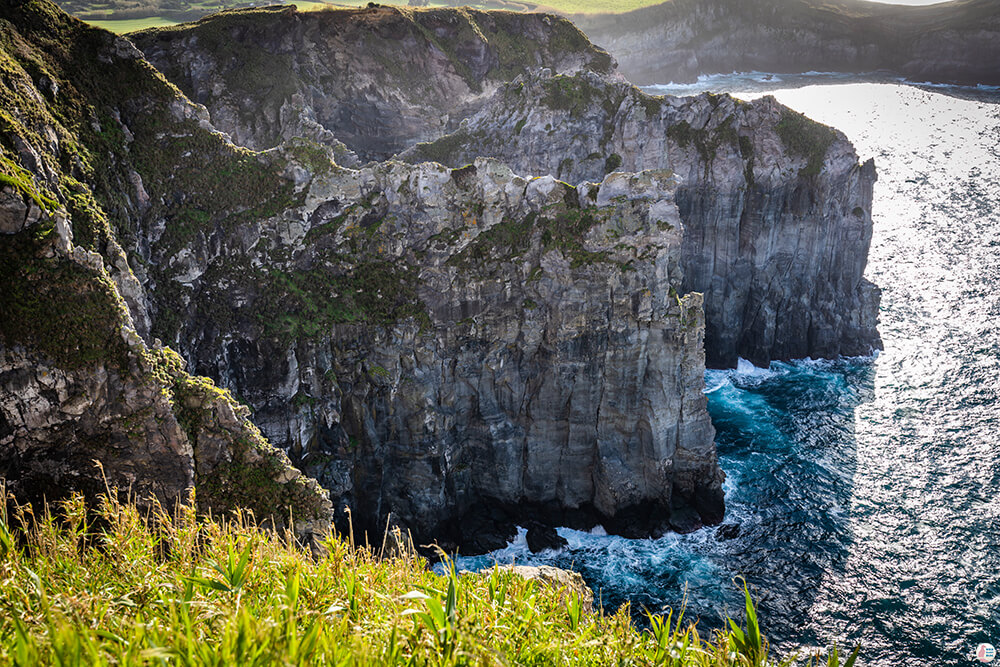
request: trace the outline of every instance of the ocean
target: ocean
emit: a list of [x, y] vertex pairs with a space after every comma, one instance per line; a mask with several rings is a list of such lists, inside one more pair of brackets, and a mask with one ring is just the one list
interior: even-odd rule
[[630, 600], [635, 613], [683, 607], [702, 631], [718, 627], [726, 613], [739, 617], [744, 579], [759, 601], [763, 628], [777, 652], [861, 643], [863, 665], [970, 665], [978, 642], [1000, 643], [1000, 266], [1000, 92], [995, 89], [917, 86], [886, 78], [817, 73], [795, 76], [756, 74], [704, 77], [694, 84], [650, 87], [651, 93], [692, 94], [710, 89], [748, 99], [772, 93], [784, 104], [845, 132], [863, 160], [874, 156], [878, 173], [873, 210], [874, 234], [867, 276], [883, 290], [880, 318], [885, 350], [878, 357], [777, 363], [764, 370], [743, 362], [737, 370], [706, 372], [706, 388], [721, 464], [726, 473], [727, 521], [741, 526], [735, 539], [720, 539], [714, 529], [639, 541], [560, 528], [568, 548], [531, 555], [522, 534], [507, 548], [482, 557], [458, 559], [459, 568], [480, 569], [496, 561], [554, 565], [580, 571], [608, 610]]

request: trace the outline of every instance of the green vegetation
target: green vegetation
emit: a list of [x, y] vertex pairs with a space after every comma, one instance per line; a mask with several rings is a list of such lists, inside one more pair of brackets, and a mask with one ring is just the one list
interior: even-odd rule
[[285, 144], [287, 148], [301, 164], [308, 168], [315, 175], [320, 175], [332, 172], [336, 167], [335, 162], [330, 149], [314, 141], [300, 137], [296, 137]]
[[623, 163], [622, 157], [617, 153], [613, 153], [605, 159], [604, 171], [606, 175], [620, 168]]
[[807, 163], [799, 172], [800, 176], [807, 177], [817, 176], [821, 172], [826, 154], [836, 137], [834, 130], [827, 126], [812, 120], [797, 112], [785, 109], [776, 128], [777, 132], [783, 144], [788, 152], [806, 159]]
[[[568, 203], [551, 206], [541, 215], [532, 212], [519, 219], [507, 218], [478, 235], [459, 253], [449, 258], [447, 263], [465, 270], [480, 270], [487, 269], [502, 261], [519, 260], [538, 238], [543, 253], [556, 249], [569, 261], [572, 269], [601, 262], [610, 263], [609, 255], [606, 251], [592, 252], [584, 249], [583, 240], [589, 230], [599, 222], [593, 209], [580, 209], [576, 203], [575, 189], [568, 188], [566, 196], [567, 202], [574, 201], [573, 206]], [[537, 279], [538, 275], [534, 270], [527, 280]]]
[[59, 205], [54, 196], [43, 188], [39, 188], [34, 184], [34, 180], [30, 173], [5, 155], [8, 149], [4, 147], [0, 157], [0, 189], [4, 186], [12, 186], [15, 190], [31, 198], [35, 204], [44, 210], [49, 211], [55, 210]]
[[116, 19], [98, 20], [88, 19], [87, 22], [94, 26], [120, 34], [124, 34], [141, 30], [175, 25], [179, 22], [160, 16], [152, 16], [152, 17], [129, 19]]
[[459, 158], [463, 153], [471, 138], [464, 129], [460, 129], [455, 132], [444, 136], [432, 142], [422, 142], [415, 145], [414, 150], [418, 162], [420, 160], [437, 162], [446, 165], [450, 165], [461, 162]]
[[425, 326], [430, 320], [415, 289], [416, 279], [415, 271], [396, 261], [376, 259], [355, 262], [343, 257], [340, 262], [320, 265], [308, 270], [285, 272], [276, 269], [256, 271], [248, 278], [264, 290], [255, 308], [255, 315], [265, 334], [287, 340], [318, 337], [329, 333], [334, 324], [355, 322], [389, 326], [409, 317], [415, 317]]
[[[683, 614], [649, 615], [648, 629], [635, 627], [627, 604], [613, 613], [585, 609], [578, 593], [541, 584], [504, 570], [457, 574], [447, 561], [444, 575], [434, 574], [397, 533], [375, 548], [354, 545], [351, 536], [324, 538], [315, 556], [292, 539], [258, 529], [251, 514], [242, 512], [217, 520], [200, 519], [190, 504], [168, 512], [155, 503], [144, 511], [109, 494], [91, 509], [77, 496], [50, 508], [0, 507], [0, 663], [22, 665], [306, 665], [668, 665], [672, 667], [761, 667], [774, 664], [748, 591], [742, 622], [730, 621], [726, 628], [710, 633], [685, 620]], [[835, 650], [820, 664], [841, 667], [840, 657]], [[857, 650], [842, 665], [853, 667]]]
[[717, 154], [719, 148], [726, 144], [743, 149], [744, 147], [735, 129], [732, 125], [734, 119], [731, 115], [714, 128], [695, 129], [686, 121], [682, 121], [667, 128], [667, 136], [673, 140], [682, 148], [686, 148], [690, 145], [694, 146], [705, 165], [706, 172], [708, 171]]
[[449, 258], [447, 263], [467, 270], [476, 268], [496, 261], [499, 257], [509, 261], [521, 257], [530, 246], [537, 216], [535, 213], [528, 213], [524, 218], [518, 219], [507, 217], [480, 234], [459, 253]]
[[577, 268], [599, 262], [609, 262], [608, 252], [591, 252], [583, 249], [583, 240], [589, 230], [598, 223], [593, 210], [566, 207], [559, 210], [551, 217], [540, 218], [539, 223], [542, 228], [541, 240], [544, 250], [557, 249], [569, 259], [571, 268]]
[[118, 368], [124, 368], [127, 362], [127, 350], [121, 335], [121, 328], [126, 322], [126, 310], [109, 276], [60, 257], [47, 257], [51, 248], [51, 235], [55, 233], [50, 225], [6, 237], [0, 245], [0, 330], [0, 340], [9, 345], [22, 344], [47, 356], [64, 368], [73, 369], [106, 361]]
[[[148, 360], [152, 370], [152, 380], [162, 387], [178, 423], [184, 431], [197, 456], [210, 457], [206, 452], [217, 452], [221, 460], [202, 459], [196, 469], [197, 505], [201, 513], [239, 511], [251, 511], [258, 520], [266, 520], [271, 525], [282, 525], [287, 520], [289, 508], [295, 508], [298, 520], [324, 514], [323, 505], [326, 493], [302, 477], [279, 481], [291, 468], [286, 457], [266, 440], [257, 427], [245, 417], [238, 416], [239, 427], [223, 426], [219, 421], [217, 408], [228, 403], [236, 415], [243, 414], [239, 402], [232, 393], [215, 385], [210, 378], [190, 375], [184, 371], [184, 362], [178, 354], [169, 348], [159, 348], [148, 352]], [[305, 401], [312, 400], [303, 395]]]
[[[123, 33], [153, 27], [162, 27], [199, 19], [207, 15], [230, 9], [256, 7], [278, 4], [295, 5], [301, 12], [334, 7], [367, 7], [367, 2], [355, 0], [339, 0], [335, 3], [311, 0], [297, 0], [278, 3], [261, 0], [240, 1], [230, 0], [63, 0], [59, 4], [67, 12], [91, 23], [119, 33]], [[462, 0], [445, 1], [431, 0], [422, 5], [429, 7], [453, 7], [468, 6], [476, 9], [497, 10], [508, 10], [517, 12], [540, 11], [565, 14], [621, 13], [657, 4], [662, 0], [546, 0], [541, 3], [513, 0], [466, 1]], [[391, 0], [378, 4], [404, 7], [413, 6], [410, 0]]]
[[579, 118], [595, 106], [595, 102], [600, 105], [608, 116], [613, 116], [621, 103], [621, 99], [615, 100], [605, 94], [605, 90], [591, 84], [582, 73], [571, 76], [559, 75], [543, 81], [545, 93], [541, 101], [551, 108], [557, 110], [568, 111], [573, 118]]

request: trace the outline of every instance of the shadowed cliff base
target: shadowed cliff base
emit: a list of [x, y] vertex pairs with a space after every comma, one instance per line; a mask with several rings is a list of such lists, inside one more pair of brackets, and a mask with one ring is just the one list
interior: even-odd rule
[[672, 0], [659, 5], [617, 15], [578, 15], [571, 18], [597, 44], [608, 49], [617, 60], [622, 71], [634, 84], [645, 85], [692, 81], [700, 74], [758, 71], [779, 73], [826, 72], [870, 72], [881, 70], [918, 82], [999, 85], [1000, 77], [1000, 10], [994, 0], [960, 0], [927, 6], [904, 6], [854, 0], [739, 0]]

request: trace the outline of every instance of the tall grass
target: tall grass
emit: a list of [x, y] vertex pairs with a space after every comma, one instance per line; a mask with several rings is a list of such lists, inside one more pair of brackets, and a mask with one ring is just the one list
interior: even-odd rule
[[[636, 629], [626, 606], [613, 613], [583, 610], [580, 599], [500, 569], [476, 574], [458, 574], [450, 561], [445, 575], [437, 575], [399, 538], [391, 555], [332, 536], [310, 551], [302, 547], [289, 535], [280, 536], [258, 529], [249, 515], [239, 514], [226, 521], [198, 518], [189, 503], [169, 513], [156, 505], [144, 512], [110, 494], [90, 509], [79, 496], [37, 511], [13, 504], [0, 510], [0, 664], [105, 665], [577, 665], [762, 666], [776, 664], [770, 656], [748, 591], [744, 621], [705, 636], [681, 615], [651, 616], [648, 630]], [[839, 657], [833, 653], [821, 663], [839, 667]], [[852, 666], [856, 652], [845, 663]]]

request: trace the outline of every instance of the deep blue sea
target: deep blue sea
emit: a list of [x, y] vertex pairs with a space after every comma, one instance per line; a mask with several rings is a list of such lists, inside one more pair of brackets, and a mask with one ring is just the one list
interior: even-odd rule
[[654, 87], [652, 93], [692, 94], [703, 90], [728, 91], [745, 99], [771, 93], [787, 105], [846, 132], [862, 159], [875, 158], [879, 179], [875, 187], [874, 236], [867, 276], [883, 289], [880, 327], [886, 350], [876, 358], [776, 363], [764, 370], [745, 364], [733, 371], [708, 371], [705, 384], [722, 466], [726, 472], [727, 520], [742, 526], [737, 539], [718, 540], [713, 529], [640, 541], [561, 529], [570, 546], [558, 552], [530, 555], [522, 535], [508, 548], [485, 557], [460, 559], [459, 566], [472, 570], [498, 561], [555, 565], [579, 570], [609, 609], [629, 599], [635, 608], [685, 607], [703, 630], [718, 626], [724, 613], [739, 614], [742, 593], [733, 579], [744, 577], [760, 600], [764, 629], [779, 651], [860, 642], [865, 665], [972, 665], [978, 642], [1000, 643], [1000, 220], [1000, 94], [996, 90], [917, 87], [884, 80], [861, 82], [838, 75], [773, 76], [757, 74], [706, 78], [693, 85]]

